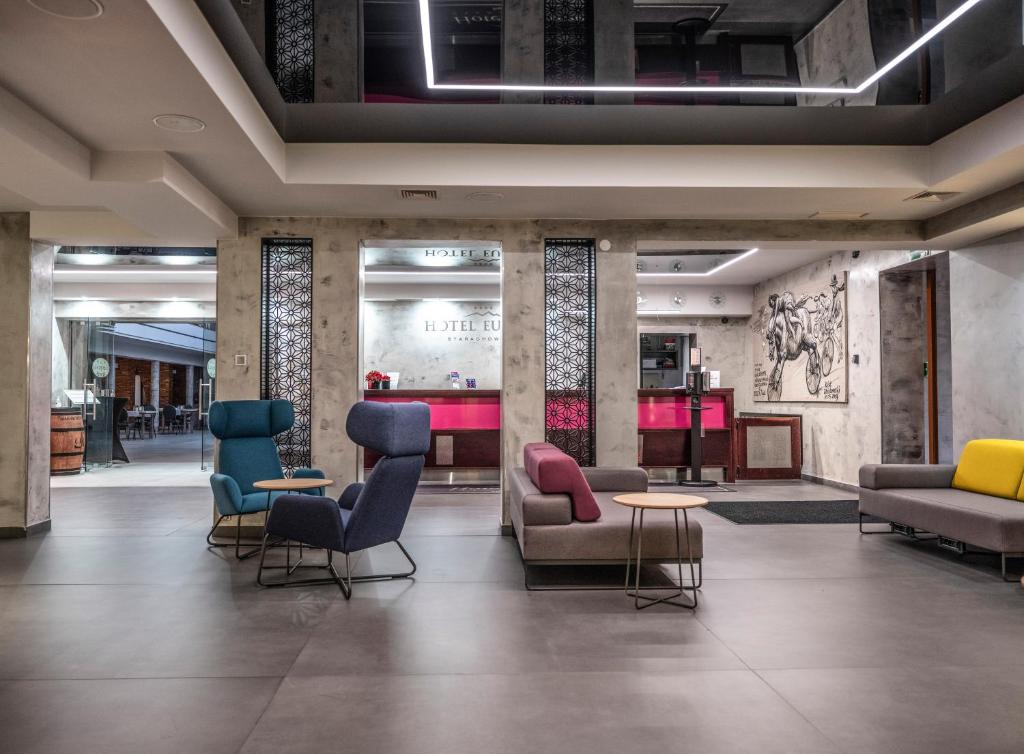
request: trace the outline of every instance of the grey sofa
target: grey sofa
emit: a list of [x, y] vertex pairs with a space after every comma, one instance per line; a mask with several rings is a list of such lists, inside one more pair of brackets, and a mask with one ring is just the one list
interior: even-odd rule
[[890, 522], [891, 530], [913, 536], [920, 532], [935, 534], [939, 544], [962, 554], [971, 545], [1000, 554], [1002, 573], [1005, 580], [1007, 557], [1024, 557], [1024, 502], [961, 490], [951, 487], [956, 465], [920, 465], [884, 464], [862, 466], [859, 473], [859, 510], [862, 524], [865, 515], [875, 516]]
[[[510, 473], [510, 515], [525, 565], [612, 564], [626, 563], [632, 510], [611, 500], [617, 494], [648, 491], [648, 475], [642, 468], [582, 468], [584, 475], [601, 509], [602, 515], [596, 522], [573, 521], [568, 494], [544, 494], [535, 486], [523, 468], [513, 468]], [[645, 562], [675, 562], [677, 555], [673, 516], [667, 511], [648, 511], [644, 519], [643, 554]], [[699, 565], [703, 552], [702, 527], [692, 516], [689, 523], [694, 562]], [[687, 558], [689, 553], [680, 516], [680, 542], [683, 557]], [[531, 585], [527, 574], [527, 588]]]

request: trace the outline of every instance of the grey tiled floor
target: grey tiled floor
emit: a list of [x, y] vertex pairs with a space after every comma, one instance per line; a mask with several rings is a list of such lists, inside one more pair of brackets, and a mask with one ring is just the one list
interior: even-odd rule
[[[497, 501], [494, 495], [423, 495], [414, 507], [403, 540], [421, 566], [415, 581], [358, 585], [349, 603], [333, 587], [263, 591], [253, 585], [255, 562], [240, 563], [205, 549], [210, 494], [202, 488], [63, 488], [54, 492], [54, 529], [48, 536], [0, 543], [0, 750], [16, 752], [261, 751], [448, 752], [802, 751], [999, 752], [1024, 750], [1024, 595], [1019, 585], [1001, 583], [991, 558], [958, 559], [931, 546], [888, 536], [859, 537], [854, 526], [738, 526], [703, 512], [707, 556], [701, 606], [696, 614], [659, 606], [638, 613], [620, 592], [525, 592], [515, 543], [497, 533]], [[394, 552], [384, 547], [360, 559], [359, 570], [398, 566]], [[830, 491], [803, 484], [786, 491], [795, 499], [825, 499]], [[782, 491], [743, 487], [741, 494], [777, 499]]]

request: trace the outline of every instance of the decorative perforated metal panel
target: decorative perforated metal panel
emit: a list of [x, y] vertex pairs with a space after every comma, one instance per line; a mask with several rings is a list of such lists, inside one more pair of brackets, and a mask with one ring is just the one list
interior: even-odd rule
[[287, 399], [294, 406], [295, 420], [293, 427], [275, 438], [284, 468], [290, 472], [299, 467], [309, 467], [311, 463], [312, 276], [312, 241], [308, 239], [263, 239], [261, 320], [262, 332], [261, 377], [261, 398], [266, 399]]
[[270, 0], [268, 4], [267, 25], [267, 63], [283, 98], [288, 103], [306, 103], [314, 101], [314, 0]]
[[545, 439], [570, 455], [582, 466], [593, 466], [596, 462], [595, 442], [596, 308], [596, 255], [594, 241], [590, 239], [547, 239], [545, 247]]
[[[594, 75], [593, 13], [592, 0], [544, 0], [544, 69], [545, 83], [549, 85], [588, 85], [593, 83]], [[553, 104], [586, 104], [592, 102], [592, 97], [588, 95], [549, 93], [545, 97], [545, 102]]]

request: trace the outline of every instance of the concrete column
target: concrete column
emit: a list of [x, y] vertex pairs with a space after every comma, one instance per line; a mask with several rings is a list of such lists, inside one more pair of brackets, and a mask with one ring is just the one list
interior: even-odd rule
[[[261, 236], [250, 229], [250, 220], [240, 218], [238, 238], [234, 240], [218, 241], [217, 268], [217, 298], [216, 400], [252, 400], [260, 398]], [[259, 513], [243, 517], [243, 527], [255, 535], [263, 524], [265, 514]], [[211, 523], [216, 520], [216, 510], [211, 506]], [[216, 468], [217, 451], [215, 443], [214, 458]]]
[[4, 398], [0, 403], [0, 425], [4, 428], [0, 440], [0, 537], [21, 537], [48, 530], [50, 525], [49, 476], [49, 413], [51, 393], [51, 349], [53, 324], [52, 283], [53, 247], [29, 240], [29, 213], [1, 213], [0, 218], [0, 279], [4, 280], [4, 294], [0, 299], [0, 319], [5, 325], [0, 331], [0, 382], [4, 387]]
[[350, 0], [314, 0], [314, 102], [358, 102], [362, 100], [361, 3]]
[[503, 497], [502, 524], [511, 525], [508, 513], [508, 476], [511, 469], [522, 464], [522, 451], [525, 443], [543, 440], [545, 432], [544, 410], [545, 398], [545, 318], [544, 245], [543, 234], [533, 227], [524, 225], [522, 234], [508, 233], [502, 239], [502, 285], [501, 289], [502, 323], [502, 393], [501, 402]]
[[[638, 344], [636, 302], [637, 289], [635, 239], [625, 236], [604, 238], [597, 234], [597, 384], [596, 449], [598, 466], [636, 466], [638, 461], [637, 404], [637, 358]], [[608, 240], [612, 246], [607, 251], [600, 249], [601, 240]]]
[[[630, 86], [635, 85], [633, 0], [594, 0], [594, 49], [595, 83], [603, 85], [623, 85]], [[633, 104], [633, 94], [599, 94], [594, 97], [595, 104]]]
[[[544, 84], [544, 0], [506, 0], [503, 14], [502, 77], [505, 84]], [[543, 95], [539, 93], [517, 93], [503, 92], [502, 102], [508, 104], [543, 104]]]

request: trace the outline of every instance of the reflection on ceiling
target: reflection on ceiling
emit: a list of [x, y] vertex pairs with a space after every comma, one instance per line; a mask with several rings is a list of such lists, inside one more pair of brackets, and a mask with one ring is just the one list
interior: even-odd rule
[[363, 263], [366, 268], [485, 268], [500, 269], [501, 259], [501, 243], [481, 241], [441, 241], [435, 242], [391, 241], [368, 241], [363, 244]]

